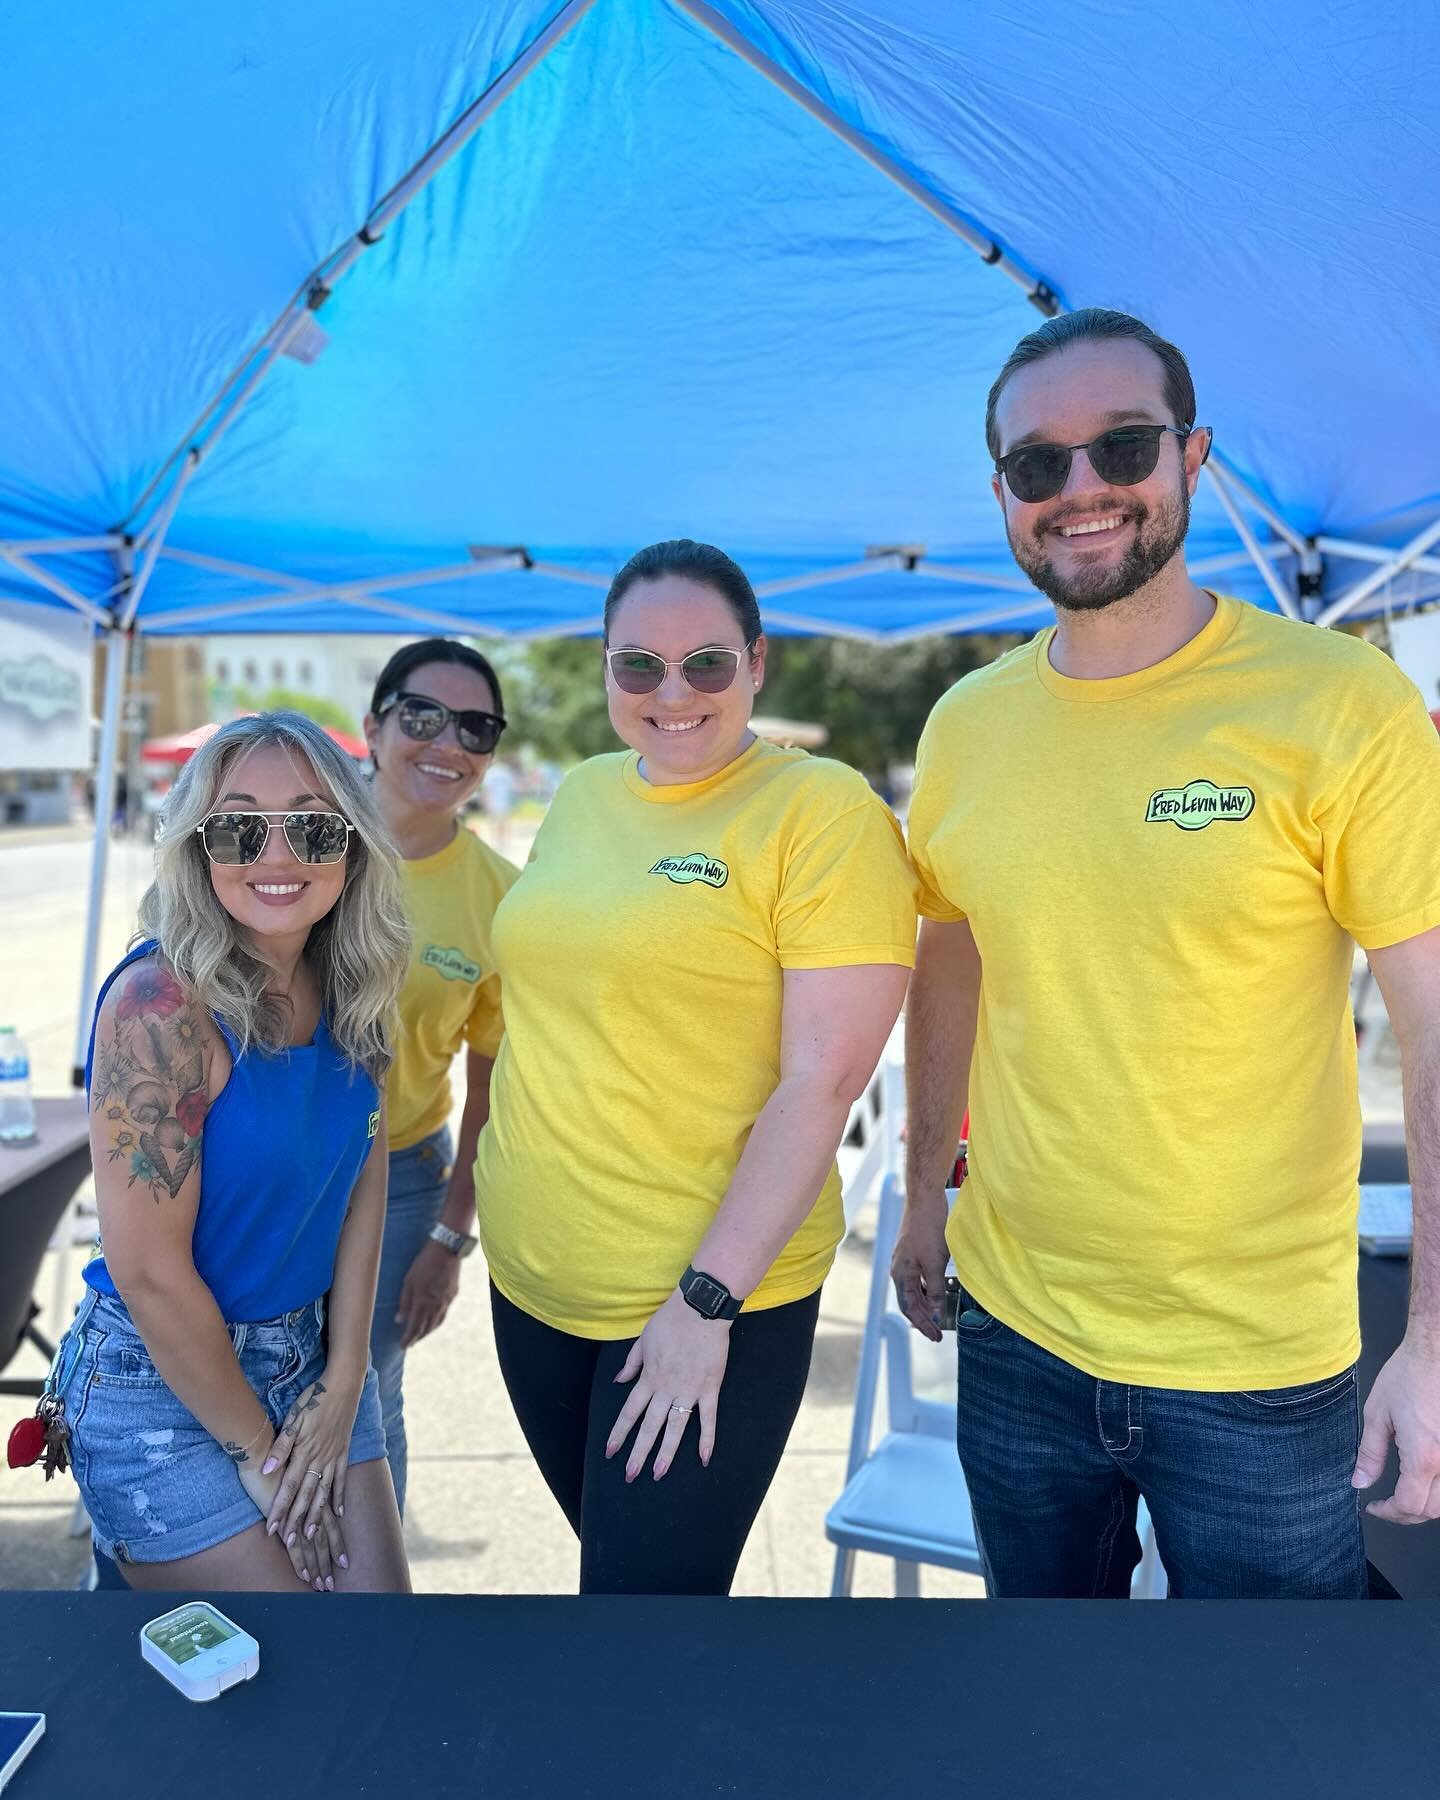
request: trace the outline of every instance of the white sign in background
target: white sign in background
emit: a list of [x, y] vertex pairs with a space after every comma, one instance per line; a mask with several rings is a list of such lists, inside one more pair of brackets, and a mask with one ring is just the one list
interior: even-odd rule
[[88, 619], [57, 609], [0, 601], [0, 771], [45, 771], [88, 770], [92, 763], [92, 626]]
[[1429, 710], [1440, 711], [1440, 609], [1390, 620], [1391, 645], [1395, 660], [1400, 667], [1420, 689]]

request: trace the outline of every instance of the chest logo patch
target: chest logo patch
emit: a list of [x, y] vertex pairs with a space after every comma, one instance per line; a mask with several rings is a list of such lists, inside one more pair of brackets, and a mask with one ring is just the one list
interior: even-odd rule
[[699, 881], [715, 889], [723, 888], [728, 880], [728, 865], [699, 851], [683, 856], [662, 858], [654, 864], [649, 873], [664, 875], [675, 884], [686, 885]]
[[436, 969], [446, 980], [460, 980], [474, 984], [479, 980], [481, 972], [479, 965], [465, 957], [458, 948], [427, 945], [420, 958], [421, 965]]
[[1149, 799], [1145, 822], [1170, 822], [1187, 831], [1200, 830], [1215, 821], [1238, 821], [1248, 818], [1254, 810], [1255, 794], [1249, 787], [1218, 787], [1206, 779], [1198, 779], [1182, 787], [1157, 790]]

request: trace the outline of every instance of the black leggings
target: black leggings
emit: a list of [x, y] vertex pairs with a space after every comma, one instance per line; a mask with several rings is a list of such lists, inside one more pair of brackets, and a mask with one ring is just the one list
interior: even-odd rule
[[752, 1524], [773, 1478], [804, 1394], [821, 1295], [738, 1317], [732, 1325], [728, 1361], [719, 1400], [715, 1449], [708, 1470], [698, 1461], [698, 1420], [692, 1420], [665, 1477], [656, 1483], [647, 1469], [632, 1485], [625, 1482], [625, 1451], [606, 1461], [604, 1447], [629, 1390], [614, 1381], [635, 1340], [595, 1341], [560, 1332], [514, 1306], [490, 1284], [499, 1365], [524, 1435], [547, 1484], [581, 1541], [580, 1593], [727, 1594]]

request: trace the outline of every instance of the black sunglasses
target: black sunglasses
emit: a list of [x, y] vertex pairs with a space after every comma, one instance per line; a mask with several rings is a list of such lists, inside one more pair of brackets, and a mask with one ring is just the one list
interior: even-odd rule
[[1108, 485], [1133, 486], [1148, 478], [1157, 467], [1161, 437], [1169, 432], [1186, 442], [1199, 427], [1179, 428], [1166, 425], [1138, 424], [1111, 428], [1087, 443], [1067, 446], [1042, 442], [1027, 444], [999, 458], [995, 466], [1017, 500], [1030, 505], [1053, 499], [1062, 492], [1069, 477], [1074, 453], [1083, 449], [1096, 476]]
[[224, 866], [252, 865], [262, 856], [269, 836], [271, 819], [280, 819], [286, 842], [298, 861], [305, 864], [335, 864], [345, 858], [353, 826], [337, 812], [294, 811], [290, 812], [228, 811], [211, 813], [196, 829], [210, 862]]
[[390, 696], [378, 710], [376, 716], [381, 719], [396, 708], [399, 726], [405, 735], [416, 741], [428, 742], [438, 738], [448, 723], [453, 722], [460, 747], [473, 755], [488, 755], [495, 750], [507, 722], [502, 716], [478, 709], [453, 709], [427, 696], [403, 692]]

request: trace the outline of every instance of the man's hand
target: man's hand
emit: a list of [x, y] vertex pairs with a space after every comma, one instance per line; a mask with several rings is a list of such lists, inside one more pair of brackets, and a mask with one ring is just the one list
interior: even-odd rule
[[943, 1188], [936, 1193], [907, 1200], [890, 1270], [900, 1310], [915, 1329], [932, 1342], [941, 1342], [945, 1271], [949, 1257], [944, 1235], [949, 1210]]
[[1368, 1503], [1366, 1510], [1373, 1517], [1403, 1524], [1416, 1524], [1440, 1518], [1440, 1360], [1414, 1348], [1406, 1338], [1384, 1366], [1376, 1380], [1364, 1407], [1364, 1429], [1352, 1485], [1360, 1489], [1372, 1486], [1383, 1474], [1392, 1440], [1399, 1450], [1400, 1474], [1393, 1496]]

